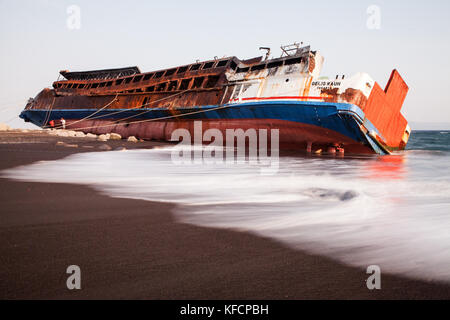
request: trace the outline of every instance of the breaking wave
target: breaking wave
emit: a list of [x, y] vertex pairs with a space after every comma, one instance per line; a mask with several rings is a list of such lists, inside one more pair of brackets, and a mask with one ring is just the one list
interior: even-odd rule
[[[85, 184], [114, 197], [119, 197], [172, 202], [180, 204], [175, 214], [181, 221], [198, 225], [241, 230], [273, 238], [292, 247], [331, 257], [348, 264], [363, 267], [375, 264], [385, 271], [418, 278], [450, 281], [450, 154], [446, 151], [419, 151], [411, 150], [398, 155], [360, 159], [289, 156], [280, 158], [278, 174], [262, 175], [258, 165], [246, 163], [232, 165], [195, 163], [185, 164], [174, 164], [171, 160], [172, 147], [148, 150], [136, 150], [121, 152], [80, 153], [61, 160], [40, 162], [30, 165], [3, 171], [1, 176], [19, 180]], [[52, 175], [48, 172], [58, 172]]]

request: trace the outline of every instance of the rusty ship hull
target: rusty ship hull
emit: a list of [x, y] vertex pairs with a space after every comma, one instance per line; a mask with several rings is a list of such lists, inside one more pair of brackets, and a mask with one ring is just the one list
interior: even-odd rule
[[279, 129], [279, 146], [286, 149], [305, 150], [309, 152], [343, 150], [347, 153], [365, 154], [370, 153], [385, 154], [405, 147], [411, 131], [406, 120], [399, 112], [409, 88], [395, 69], [392, 73], [389, 82], [384, 90], [366, 74], [331, 79], [318, 76], [324, 60], [317, 51], [311, 51], [309, 47], [302, 47], [283, 57], [264, 60], [260, 57], [248, 60], [240, 60], [235, 57], [212, 60], [174, 68], [145, 73], [141, 73], [137, 67], [79, 72], [60, 71], [64, 79], [53, 82], [53, 89], [45, 89], [29, 102], [21, 114], [22, 118], [44, 128], [51, 123], [59, 128], [61, 119], [65, 119], [65, 128], [98, 134], [114, 132], [126, 137], [133, 136], [142, 139], [169, 141], [175, 129], [184, 128], [194, 134], [194, 121], [202, 121], [202, 130], [218, 129], [225, 135], [226, 129]]

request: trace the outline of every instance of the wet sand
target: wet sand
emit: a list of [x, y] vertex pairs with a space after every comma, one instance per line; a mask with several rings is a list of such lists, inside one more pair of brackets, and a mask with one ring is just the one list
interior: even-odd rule
[[[18, 182], [0, 178], [0, 299], [252, 299], [450, 299], [450, 284], [413, 280], [382, 273], [382, 289], [369, 291], [365, 282], [368, 276], [363, 269], [349, 267], [326, 258], [291, 249], [275, 241], [242, 232], [194, 226], [178, 222], [172, 213], [173, 205], [139, 200], [116, 199], [100, 194], [88, 186], [61, 184]], [[107, 144], [111, 149], [124, 148], [149, 148], [162, 143], [150, 142], [134, 143], [122, 141], [97, 142], [81, 138], [67, 138], [51, 136], [46, 133], [0, 132], [0, 170], [37, 161], [59, 159], [77, 152], [101, 151]], [[81, 290], [69, 291], [66, 287], [66, 267], [75, 264], [81, 267]]]

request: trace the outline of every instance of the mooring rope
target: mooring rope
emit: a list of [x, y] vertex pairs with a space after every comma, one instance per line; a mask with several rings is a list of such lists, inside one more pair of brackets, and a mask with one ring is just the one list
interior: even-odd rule
[[105, 109], [109, 106], [116, 100], [118, 96], [118, 92], [115, 97], [111, 101], [101, 108], [89, 115], [72, 123], [72, 125], [76, 123], [78, 123], [82, 121], [87, 120], [92, 116]]
[[48, 121], [50, 118], [51, 111], [55, 101], [56, 97], [53, 97], [53, 99], [52, 103], [47, 110], [47, 113], [45, 119], [43, 123], [43, 127], [45, 127], [46, 126]]
[[136, 109], [142, 108], [142, 107], [150, 105], [167, 99], [172, 98], [176, 96], [184, 93], [189, 90], [187, 90], [159, 99], [149, 102], [145, 104], [141, 105], [126, 109], [121, 110], [107, 114], [98, 116], [96, 117], [90, 118], [91, 120], [94, 119], [99, 119], [103, 117], [109, 116], [120, 113], [125, 112]]
[[[67, 125], [66, 127], [70, 126], [81, 121], [98, 119], [120, 113], [125, 112], [132, 110], [137, 109], [168, 99], [184, 93], [190, 90], [184, 90], [184, 91], [153, 101], [140, 105], [130, 108], [121, 110], [104, 115], [100, 115], [96, 117], [91, 117], [94, 115], [103, 110], [109, 105], [117, 98], [118, 94], [116, 94], [116, 97], [107, 105], [103, 107], [95, 112], [84, 118], [76, 121]], [[114, 123], [117, 123], [124, 120], [135, 117], [147, 112], [151, 111], [153, 110], [148, 110], [139, 114], [132, 116], [116, 120]], [[56, 129], [62, 128], [62, 124], [61, 126], [53, 127]]]
[[[196, 111], [180, 114], [162, 117], [149, 119], [139, 120], [134, 121], [121, 124], [122, 123], [116, 123], [116, 122], [108, 124], [97, 126], [93, 126], [77, 128], [74, 128], [74, 130], [84, 130], [93, 129], [116, 126], [117, 125], [125, 125], [156, 121], [169, 119], [181, 117], [195, 114], [204, 113], [221, 109], [229, 108], [230, 107], [234, 105], [222, 105], [217, 107], [205, 110], [202, 110]], [[153, 110], [149, 110], [147, 111], [151, 111]]]

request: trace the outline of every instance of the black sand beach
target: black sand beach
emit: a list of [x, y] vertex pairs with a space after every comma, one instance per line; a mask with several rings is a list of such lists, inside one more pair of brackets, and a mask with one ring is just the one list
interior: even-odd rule
[[[248, 299], [450, 299], [450, 284], [414, 280], [382, 274], [382, 290], [368, 290], [365, 281], [368, 276], [363, 269], [349, 267], [326, 258], [291, 249], [272, 240], [241, 232], [199, 227], [177, 222], [171, 211], [173, 205], [139, 200], [116, 199], [100, 194], [87, 186], [64, 184], [32, 183], [0, 179], [0, 299]], [[46, 133], [24, 132], [0, 133], [0, 170], [39, 161], [59, 159], [77, 152], [99, 151], [103, 149], [132, 148], [147, 148], [160, 144], [153, 142], [134, 143], [122, 141], [97, 142], [81, 138], [67, 138], [51, 136]], [[82, 290], [69, 291], [66, 287], [66, 267], [74, 264], [80, 266], [82, 274]]]

